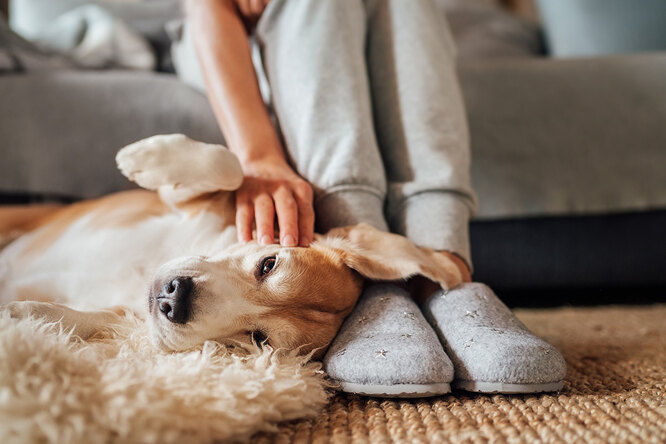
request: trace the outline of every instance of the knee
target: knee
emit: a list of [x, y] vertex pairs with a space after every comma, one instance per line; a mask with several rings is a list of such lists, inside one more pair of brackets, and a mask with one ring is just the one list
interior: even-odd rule
[[305, 26], [311, 29], [325, 25], [336, 25], [340, 28], [346, 27], [348, 22], [360, 19], [365, 19], [365, 10], [363, 0], [305, 0], [301, 1], [287, 0], [271, 0], [261, 17], [257, 26], [257, 34], [267, 33], [270, 28], [283, 23], [291, 29], [301, 26]]

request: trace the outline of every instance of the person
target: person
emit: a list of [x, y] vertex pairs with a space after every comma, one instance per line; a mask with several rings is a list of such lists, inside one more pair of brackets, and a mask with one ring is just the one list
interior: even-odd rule
[[[420, 306], [400, 286], [385, 284], [369, 285], [323, 360], [327, 371], [346, 391], [372, 395], [424, 396], [449, 392], [451, 381], [463, 389], [482, 391], [532, 392], [561, 388], [565, 364], [556, 349], [529, 333], [486, 285], [472, 282], [468, 222], [476, 204], [470, 181], [469, 137], [463, 100], [456, 76], [454, 44], [443, 15], [432, 0], [193, 0], [187, 3], [187, 24], [198, 59], [198, 67], [205, 82], [205, 88], [230, 150], [239, 157], [246, 178], [236, 193], [238, 241], [251, 241], [253, 225], [259, 243], [308, 247], [316, 231], [365, 222], [377, 228], [407, 236], [414, 244], [435, 249], [455, 261], [466, 283], [448, 292], [419, 286]], [[247, 36], [252, 35], [262, 63], [256, 70]], [[271, 94], [262, 96], [260, 77], [265, 76]]]

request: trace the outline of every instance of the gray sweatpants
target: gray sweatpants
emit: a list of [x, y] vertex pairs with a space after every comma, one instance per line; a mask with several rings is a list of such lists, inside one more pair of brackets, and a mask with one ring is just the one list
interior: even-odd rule
[[271, 0], [258, 23], [256, 35], [264, 71], [270, 87], [270, 102], [278, 121], [288, 155], [297, 171], [314, 186], [317, 228], [321, 233], [333, 227], [363, 222], [404, 235], [418, 245], [454, 252], [470, 263], [468, 222], [475, 205], [475, 198], [470, 186], [469, 138], [464, 108], [454, 66], [454, 46], [443, 15], [431, 0]]

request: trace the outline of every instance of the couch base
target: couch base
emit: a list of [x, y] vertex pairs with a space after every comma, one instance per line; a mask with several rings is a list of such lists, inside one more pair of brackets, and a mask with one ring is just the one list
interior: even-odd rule
[[[580, 289], [579, 294], [590, 291], [597, 292], [601, 289], [616, 291], [623, 288], [666, 288], [666, 274], [663, 269], [666, 262], [666, 242], [665, 238], [666, 210], [587, 216], [546, 217], [490, 221], [474, 221], [471, 225], [471, 247], [475, 270], [474, 278], [507, 293], [523, 294], [519, 300], [527, 302], [527, 291], [549, 289], [560, 303], [576, 301], [568, 294], [556, 295], [562, 289]], [[627, 298], [635, 298], [636, 291], [627, 294]]]

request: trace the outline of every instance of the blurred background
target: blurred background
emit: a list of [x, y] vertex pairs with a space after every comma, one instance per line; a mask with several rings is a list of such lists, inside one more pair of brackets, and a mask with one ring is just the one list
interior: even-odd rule
[[[459, 73], [467, 108], [472, 139], [473, 183], [481, 202], [471, 227], [475, 279], [492, 285], [510, 306], [649, 302], [666, 299], [666, 120], [666, 0], [436, 0], [451, 26], [458, 50]], [[0, 147], [0, 204], [52, 201], [73, 201], [132, 187], [115, 169], [114, 154], [119, 148], [138, 139], [160, 133], [182, 133], [203, 141], [224, 143], [202, 89], [201, 80], [189, 74], [194, 59], [179, 0], [0, 0]]]

